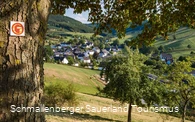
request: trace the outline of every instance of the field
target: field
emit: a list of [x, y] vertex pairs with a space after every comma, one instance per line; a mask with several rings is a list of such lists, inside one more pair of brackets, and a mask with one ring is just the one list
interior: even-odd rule
[[[195, 51], [195, 31], [194, 29], [190, 29], [186, 27], [182, 27], [184, 28], [181, 28], [175, 32], [175, 36], [176, 38], [174, 41], [173, 36], [174, 33], [169, 34], [169, 39], [167, 40], [162, 39], [164, 38], [158, 38], [155, 44], [153, 44], [157, 47], [161, 46], [160, 45], [164, 46], [168, 53], [170, 53], [176, 58], [178, 58], [180, 56], [185, 56], [189, 55], [191, 51]], [[192, 47], [190, 48], [186, 47], [189, 45]], [[173, 50], [168, 50], [171, 48]]]
[[[45, 79], [45, 83], [63, 81], [69, 83], [73, 83], [73, 84], [77, 90], [77, 95], [79, 102], [80, 103], [76, 106], [82, 108], [83, 107], [82, 111], [78, 111], [73, 114], [68, 113], [70, 112], [58, 113], [46, 113], [46, 118], [47, 122], [108, 122], [112, 121], [117, 122], [125, 122], [127, 118], [127, 111], [114, 111], [116, 112], [109, 111], [103, 112], [93, 111], [90, 109], [92, 111], [87, 111], [90, 110], [85, 106], [95, 107], [97, 111], [98, 109], [99, 111], [101, 107], [112, 107], [110, 106], [126, 108], [128, 104], [123, 104], [123, 105], [118, 102], [111, 99], [96, 96], [96, 94], [99, 91], [95, 88], [98, 86], [102, 88], [103, 84], [93, 77], [94, 75], [98, 75], [100, 72], [96, 70], [92, 70], [75, 67], [70, 66], [66, 65], [62, 65], [49, 63], [45, 63], [44, 65]], [[178, 122], [181, 120], [180, 119], [166, 115], [167, 114], [162, 114], [151, 112], [140, 112], [140, 113], [134, 108], [132, 112], [133, 122]]]
[[[69, 34], [74, 36], [75, 35], [84, 36], [88, 38], [92, 37], [93, 35], [93, 33], [87, 33], [73, 32], [66, 32], [64, 33]], [[103, 37], [99, 35], [98, 35], [97, 37]]]
[[129, 40], [134, 37], [138, 35], [140, 32], [139, 30], [138, 32], [130, 33], [130, 32], [125, 35], [126, 36], [120, 39], [118, 37], [114, 37], [110, 39], [113, 41], [117, 39], [119, 40], [120, 44], [123, 44], [125, 40]]
[[45, 83], [59, 81], [63, 81], [69, 83], [73, 83], [73, 84], [78, 92], [89, 94], [95, 94], [98, 92], [97, 87], [103, 88], [103, 84], [97, 80], [96, 79], [94, 76], [97, 75], [99, 75], [100, 71], [94, 70], [85, 69], [81, 68], [74, 67], [66, 65], [62, 65], [49, 63], [45, 63], [44, 65], [45, 71], [44, 70], [45, 76]]
[[[126, 108], [127, 104], [122, 105], [118, 102], [113, 101], [113, 100], [96, 96], [88, 95], [79, 93], [77, 94], [80, 100], [80, 104], [77, 106], [82, 107], [84, 107], [85, 108], [81, 111], [83, 112], [78, 112], [73, 114], [67, 113], [69, 112], [61, 113], [54, 113], [56, 114], [51, 113], [47, 113], [46, 116], [47, 122], [111, 122], [109, 121], [116, 122], [126, 122], [127, 120], [127, 113], [126, 111], [110, 112], [111, 111], [105, 112], [91, 112], [87, 111], [89, 110], [86, 106], [96, 107], [98, 111], [102, 107], [107, 107], [112, 106], [117, 107], [121, 107], [125, 109], [125, 106]], [[166, 115], [167, 114], [160, 114], [151, 112], [145, 113], [147, 112], [140, 112], [140, 113], [134, 108], [132, 111], [133, 122], [178, 122], [181, 120], [180, 119]], [[189, 122], [191, 121], [187, 121], [185, 122]]]

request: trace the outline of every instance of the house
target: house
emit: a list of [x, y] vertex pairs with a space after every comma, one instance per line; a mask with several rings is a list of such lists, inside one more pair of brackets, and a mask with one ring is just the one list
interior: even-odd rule
[[89, 54], [87, 50], [86, 52], [84, 52], [85, 57], [89, 57]]
[[89, 50], [88, 53], [89, 55], [93, 55], [94, 53], [94, 51], [93, 50]]
[[73, 65], [78, 67], [79, 65], [78, 61], [77, 63], [76, 61]]
[[69, 62], [67, 58], [65, 57], [62, 61], [63, 64], [68, 64], [68, 62]]
[[63, 53], [59, 52], [55, 52], [54, 55], [54, 57], [63, 57]]
[[104, 49], [106, 49], [106, 50], [110, 52], [111, 50], [111, 48], [109, 47]]
[[75, 48], [77, 49], [74, 49], [73, 53], [77, 56], [78, 56], [78, 55], [83, 53], [81, 49], [79, 48]]
[[161, 53], [160, 56], [160, 58], [163, 62], [164, 60], [167, 64], [171, 64], [173, 61], [172, 55], [170, 54], [165, 53]]
[[99, 57], [104, 57], [108, 55], [109, 53], [106, 49], [102, 49], [100, 53], [99, 52]]
[[54, 60], [58, 61], [62, 61], [64, 58], [64, 57], [63, 53], [59, 52], [58, 52], [54, 53], [54, 54], [53, 58], [54, 56]]
[[194, 77], [195, 75], [195, 70], [193, 70], [189, 73], [192, 74]]
[[93, 69], [91, 68], [95, 68], [94, 67], [93, 63], [88, 63], [88, 68]]
[[91, 61], [89, 57], [83, 57], [83, 62], [86, 63], [91, 63]]
[[84, 48], [89, 48], [88, 45], [84, 44], [82, 44], [81, 48], [86, 49]]
[[110, 49], [113, 51], [118, 51], [118, 46], [114, 46]]
[[83, 59], [85, 55], [82, 53], [83, 54], [78, 54], [77, 58], [80, 60], [84, 60]]
[[73, 45], [75, 46], [71, 46], [72, 51], [76, 50], [78, 47], [79, 46]]
[[90, 48], [94, 45], [93, 44], [92, 42], [86, 42], [87, 47]]
[[56, 47], [57, 49], [61, 49], [63, 47], [59, 44], [57, 44]]
[[65, 52], [64, 53], [64, 57], [68, 58], [66, 57], [73, 57], [71, 58], [75, 59], [75, 56], [72, 51], [67, 51]]
[[92, 50], [97, 53], [100, 53], [100, 49], [98, 47], [94, 47]]
[[64, 42], [60, 44], [62, 48], [63, 47], [71, 47], [71, 44], [70, 43], [66, 43]]
[[68, 47], [64, 47], [64, 51], [67, 52], [73, 52], [72, 49], [73, 48]]

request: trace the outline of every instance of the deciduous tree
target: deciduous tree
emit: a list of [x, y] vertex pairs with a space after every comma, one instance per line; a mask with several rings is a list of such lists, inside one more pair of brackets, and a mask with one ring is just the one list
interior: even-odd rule
[[156, 80], [152, 80], [152, 81], [148, 79], [147, 74], [149, 71], [148, 67], [144, 65], [144, 61], [146, 60], [146, 57], [138, 52], [138, 50], [133, 51], [127, 50], [128, 54], [127, 56], [116, 56], [111, 59], [107, 64], [105, 68], [105, 78], [108, 83], [104, 89], [104, 93], [105, 93], [112, 98], [121, 102], [124, 103], [126, 102], [129, 103], [128, 118], [128, 122], [131, 122], [132, 120], [131, 114], [132, 110], [132, 105], [143, 105], [140, 99], [144, 99], [148, 105], [148, 106], [153, 105], [156, 101], [156, 103], [160, 103], [161, 101], [162, 88], [164, 88], [162, 84], [158, 81]]
[[167, 89], [169, 92], [168, 96], [166, 97], [165, 98], [168, 103], [173, 106], [177, 105], [180, 107], [180, 111], [182, 116], [182, 121], [180, 122], [184, 122], [185, 120], [186, 114], [186, 110], [189, 103], [195, 103], [195, 77], [190, 73], [192, 70], [192, 66], [191, 68], [192, 62], [191, 64], [191, 59], [188, 58], [186, 61], [179, 61], [175, 62], [172, 66], [169, 67], [168, 71], [169, 71], [167, 76], [166, 76], [169, 82], [167, 85]]

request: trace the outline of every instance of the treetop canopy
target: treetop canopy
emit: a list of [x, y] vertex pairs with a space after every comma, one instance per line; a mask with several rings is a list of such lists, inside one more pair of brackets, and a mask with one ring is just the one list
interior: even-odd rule
[[125, 32], [127, 27], [135, 27], [144, 24], [144, 28], [141, 34], [139, 34], [136, 38], [131, 41], [132, 44], [140, 45], [145, 44], [143, 45], [148, 45], [155, 41], [155, 37], [160, 34], [166, 39], [168, 38], [167, 33], [176, 31], [180, 26], [188, 26], [194, 29], [195, 25], [195, 0], [134, 0], [81, 0], [53, 0], [52, 5], [52, 13], [58, 13], [63, 14], [65, 13], [65, 9], [69, 8], [73, 8], [75, 13], [80, 13], [83, 11], [89, 11], [89, 15], [88, 20], [95, 24], [99, 25], [95, 27], [95, 36], [103, 31], [111, 31], [111, 28], [114, 28], [117, 32], [119, 37], [125, 36]]

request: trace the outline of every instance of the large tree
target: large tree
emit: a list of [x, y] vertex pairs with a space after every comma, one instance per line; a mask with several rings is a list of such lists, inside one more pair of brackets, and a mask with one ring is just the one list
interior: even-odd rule
[[[43, 77], [43, 66], [44, 38], [47, 28], [47, 20], [50, 10], [51, 2], [48, 0], [12, 0], [4, 0], [0, 2], [0, 65], [0, 121], [7, 122], [13, 122], [18, 121], [25, 122], [23, 121], [36, 122], [45, 121], [44, 117], [44, 113], [28, 112], [19, 112], [21, 110], [17, 108], [18, 112], [15, 112], [14, 108], [24, 106], [24, 107], [29, 106], [40, 106], [42, 98], [44, 82]], [[23, 37], [10, 36], [10, 21], [20, 21], [25, 22], [25, 36]], [[15, 107], [11, 110], [11, 105], [15, 105]]]
[[[86, 10], [89, 10], [89, 20], [99, 25], [96, 28], [96, 34], [100, 33], [104, 29], [108, 30], [111, 28], [115, 28], [119, 36], [124, 35], [126, 26], [129, 26], [129, 22], [131, 22], [131, 27], [136, 26], [140, 24], [147, 19], [145, 23], [145, 28], [141, 35], [132, 42], [136, 44], [149, 44], [154, 41], [155, 35], [160, 34], [166, 37], [167, 32], [175, 30], [179, 25], [188, 25], [194, 28], [195, 18], [194, 8], [195, 10], [194, 0], [189, 0], [185, 1], [179, 0], [138, 0], [134, 1], [124, 0], [49, 0], [1, 0], [0, 3], [0, 72], [0, 120], [5, 122], [16, 121], [37, 121], [44, 121], [44, 113], [18, 113], [20, 112], [12, 113], [10, 111], [10, 104], [29, 106], [39, 106], [41, 102], [43, 87], [43, 54], [44, 38], [47, 28], [47, 20], [48, 16], [51, 12], [54, 13], [64, 14], [66, 8], [74, 8], [76, 13], [79, 13]], [[13, 37], [9, 35], [10, 31], [9, 25], [10, 21], [21, 21], [25, 22], [25, 29], [26, 33], [24, 37]]]

